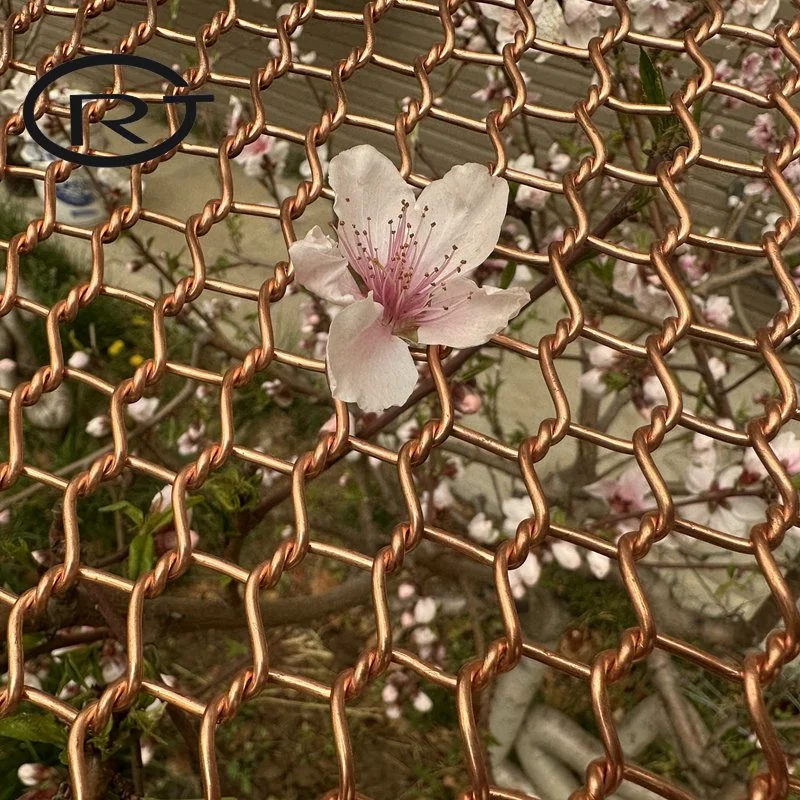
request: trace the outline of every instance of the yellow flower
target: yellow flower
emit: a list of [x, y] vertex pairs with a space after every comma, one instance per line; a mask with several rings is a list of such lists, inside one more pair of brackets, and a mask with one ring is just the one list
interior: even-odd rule
[[144, 361], [144, 357], [140, 354], [136, 353], [129, 358], [129, 362], [132, 366], [137, 367], [141, 365]]
[[109, 346], [107, 351], [110, 356], [115, 357], [121, 353], [125, 349], [125, 344], [123, 340], [117, 339]]

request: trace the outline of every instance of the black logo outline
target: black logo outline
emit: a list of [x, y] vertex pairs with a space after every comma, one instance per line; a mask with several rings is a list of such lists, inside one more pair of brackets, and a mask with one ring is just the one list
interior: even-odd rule
[[[141, 163], [163, 155], [176, 146], [188, 135], [196, 119], [197, 103], [213, 101], [214, 95], [163, 95], [163, 103], [184, 103], [186, 108], [183, 120], [177, 130], [164, 141], [143, 150], [125, 155], [106, 156], [77, 152], [50, 140], [38, 126], [35, 116], [35, 105], [39, 97], [59, 78], [78, 70], [107, 65], [126, 65], [143, 69], [156, 74], [178, 87], [187, 87], [188, 83], [177, 72], [152, 59], [132, 54], [113, 53], [85, 56], [62, 64], [49, 71], [34, 83], [25, 98], [22, 110], [26, 129], [36, 143], [49, 153], [68, 162], [95, 167], [122, 167]], [[126, 130], [124, 126], [142, 118], [148, 112], [148, 104], [139, 98], [124, 94], [107, 94], [85, 93], [70, 96], [71, 144], [78, 145], [83, 141], [82, 114], [77, 114], [80, 124], [77, 132], [73, 123], [76, 117], [76, 110], [82, 110], [84, 99], [119, 99], [133, 107], [133, 113], [124, 119], [110, 120], [102, 123], [133, 143], [144, 142], [135, 134]]]

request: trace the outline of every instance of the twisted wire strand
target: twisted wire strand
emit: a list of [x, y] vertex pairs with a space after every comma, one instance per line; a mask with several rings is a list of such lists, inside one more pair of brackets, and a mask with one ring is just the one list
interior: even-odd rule
[[[454, 19], [464, 0], [371, 0], [359, 11], [326, 10], [315, 0], [297, 1], [270, 26], [249, 20], [236, 0], [212, 11], [194, 35], [167, 26], [161, 0], [136, 4], [139, 17], [111, 48], [94, 43], [87, 23], [135, 6], [118, 0], [85, 0], [72, 9], [28, 0], [5, 21], [0, 42], [0, 76], [17, 70], [38, 76], [89, 51], [131, 53], [157, 39], [194, 49], [194, 65], [182, 72], [188, 93], [220, 81], [249, 91], [252, 113], [216, 146], [185, 143], [130, 170], [130, 199], [91, 230], [62, 224], [56, 220], [56, 190], [77, 168], [61, 160], [41, 169], [15, 166], [8, 161], [9, 140], [25, 131], [21, 113], [11, 114], [0, 126], [0, 176], [30, 176], [44, 184], [43, 214], [4, 244], [7, 277], [0, 301], [0, 318], [19, 308], [45, 319], [49, 360], [0, 398], [8, 403], [9, 454], [0, 467], [0, 490], [12, 491], [23, 476], [52, 487], [62, 495], [63, 558], [21, 595], [0, 588], [0, 603], [6, 606], [7, 684], [0, 691], [0, 716], [13, 714], [25, 699], [69, 726], [68, 755], [74, 797], [91, 800], [86, 740], [145, 694], [172, 704], [200, 720], [199, 763], [205, 799], [220, 798], [215, 732], [268, 685], [290, 688], [328, 703], [340, 782], [326, 797], [355, 800], [360, 794], [346, 710], [396, 663], [451, 692], [456, 705], [469, 784], [464, 800], [523, 799], [525, 795], [493, 784], [475, 704], [496, 677], [530, 658], [587, 683], [604, 753], [586, 767], [585, 781], [572, 800], [601, 800], [630, 780], [666, 798], [691, 798], [683, 788], [628, 762], [623, 754], [608, 692], [657, 647], [738, 684], [765, 759], [746, 791], [752, 800], [777, 800], [800, 790], [798, 779], [790, 775], [764, 695], [800, 651], [800, 613], [774, 552], [799, 519], [797, 490], [770, 444], [800, 413], [787, 353], [800, 326], [800, 296], [785, 252], [800, 227], [800, 202], [783, 173], [800, 155], [800, 116], [790, 103], [800, 88], [800, 16], [767, 32], [726, 22], [726, 5], [707, 0], [705, 12], [676, 39], [637, 33], [626, 0], [612, 0], [615, 18], [582, 49], [541, 39], [530, 6], [523, 0], [494, 3], [515, 13], [521, 26], [499, 52], [474, 52], [459, 46]], [[446, 349], [431, 347], [416, 356], [427, 364], [438, 413], [397, 452], [373, 440], [368, 422], [352, 425], [345, 404], [335, 402], [335, 430], [323, 432], [292, 462], [236, 444], [233, 398], [274, 363], [317, 373], [325, 371], [323, 362], [277, 349], [271, 314], [295, 281], [291, 263], [282, 260], [257, 290], [208, 276], [203, 238], [233, 215], [250, 214], [277, 220], [287, 246], [296, 239], [294, 224], [319, 198], [330, 198], [319, 153], [336, 131], [361, 127], [382, 134], [398, 155], [400, 172], [412, 186], [425, 186], [430, 178], [414, 171], [412, 137], [428, 120], [484, 135], [494, 153], [491, 171], [512, 182], [563, 196], [573, 221], [543, 253], [501, 245], [496, 251], [549, 276], [568, 313], [535, 344], [502, 334], [487, 344], [535, 361], [554, 407], [531, 436], [514, 448], [456, 421]], [[782, 618], [759, 651], [726, 660], [660, 632], [637, 566], [664, 537], [686, 535], [754, 559]], [[511, 590], [509, 573], [549, 540], [564, 540], [615, 559], [638, 623], [586, 664], [526, 640]], [[375, 637], [329, 685], [272, 667], [259, 598], [314, 553], [370, 573]], [[167, 591], [194, 564], [240, 584], [252, 658], [217, 694], [203, 702], [144, 676], [144, 605]], [[423, 540], [491, 569], [504, 633], [453, 674], [394, 643], [388, 587]], [[49, 602], [82, 582], [127, 596], [126, 672], [80, 710], [25, 683], [24, 626], [45, 612]], [[654, 455], [678, 427], [738, 447], [753, 447], [776, 491], [763, 519], [745, 540], [681, 518]], [[534, 511], [494, 552], [427, 523], [416, 473], [452, 437], [516, 465]], [[276, 470], [286, 477], [281, 494], [292, 502], [293, 534], [250, 571], [192, 547], [186, 501], [217, 471], [234, 459]], [[570, 437], [634, 459], [651, 488], [658, 507], [615, 544], [553, 519], [537, 465]], [[135, 581], [82, 564], [78, 504], [127, 470], [171, 484], [177, 544]], [[370, 555], [325, 543], [316, 536], [307, 505], [307, 487], [350, 450], [393, 464], [406, 510], [382, 548]], [[647, 364], [663, 387], [666, 399], [628, 439], [576, 423], [557, 364], [567, 348], [580, 340], [601, 343]], [[723, 254], [765, 258], [787, 306], [751, 336], [700, 323], [675, 266], [676, 253], [684, 244]], [[167, 374], [201, 379], [218, 391], [219, 437], [176, 473], [131, 452], [125, 420], [126, 407], [161, 388]], [[113, 447], [69, 480], [27, 463], [23, 411], [73, 379], [108, 397]], [[685, 410], [680, 385], [666, 357], [685, 342], [735, 350], [763, 361], [780, 394], [735, 431]], [[641, 345], [594, 326], [572, 281], [570, 269], [586, 247], [652, 269], [676, 309]], [[66, 364], [59, 331], [101, 296], [136, 304], [151, 315], [154, 353], [116, 386]], [[258, 342], [219, 374], [168, 360], [167, 322], [211, 292], [243, 297], [257, 305]], [[698, 232], [681, 185], [696, 167], [767, 182], [784, 205], [784, 213], [756, 244]], [[106, 284], [104, 247], [143, 221], [183, 234], [192, 271], [156, 300]], [[713, 93], [782, 115], [791, 132], [757, 164], [707, 155], [693, 110]], [[675, 219], [645, 251], [593, 231], [585, 193], [604, 178], [657, 191]], [[265, 132], [301, 145], [311, 175], [278, 204], [243, 203], [234, 196], [233, 162]], [[20, 259], [57, 234], [89, 242], [92, 266], [88, 277], [49, 308], [21, 295]], [[518, 121], [568, 123], [590, 150], [560, 181], [529, 175], [509, 167], [508, 130]], [[623, 44], [688, 55], [695, 71], [663, 105], [620, 97], [610, 55]], [[205, 200], [183, 220], [144, 207], [141, 180], [177, 155], [214, 158], [220, 196]], [[597, 119], [600, 110], [678, 120], [687, 142], [641, 170], [613, 162]], [[452, 63], [498, 67], [509, 87], [483, 119], [472, 118], [436, 107], [432, 82], [434, 71]], [[778, 48], [792, 66], [778, 86], [763, 93], [719, 79], [704, 46], [716, 40], [745, 41], [759, 48]], [[595, 77], [583, 97], [564, 111], [529, 100], [522, 68], [543, 53], [590, 65]], [[265, 98], [273, 85], [296, 75], [328, 83], [334, 102], [302, 131], [272, 127]], [[390, 123], [355, 112], [347, 81], [372, 69], [393, 71], [416, 81], [418, 91]], [[361, 26], [364, 40], [329, 68], [300, 64], [293, 56], [292, 36], [310, 21]], [[397, 9], [438, 20], [437, 41], [408, 63], [385, 57], [379, 49], [381, 22]], [[260, 43], [278, 40], [278, 52], [246, 76], [221, 76], [214, 68], [221, 41], [236, 30]], [[50, 20], [69, 20], [72, 28], [33, 66], [15, 58], [20, 41]], [[85, 130], [114, 107], [116, 100], [97, 100], [84, 107]], [[124, 69], [115, 67], [111, 92], [126, 90]], [[178, 110], [167, 104], [169, 133], [178, 129]], [[68, 112], [41, 101], [35, 116]]]

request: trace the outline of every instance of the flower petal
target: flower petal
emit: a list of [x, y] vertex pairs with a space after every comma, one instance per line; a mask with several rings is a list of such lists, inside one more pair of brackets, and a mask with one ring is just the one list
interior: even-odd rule
[[473, 281], [465, 279], [451, 280], [446, 283], [446, 290], [438, 293], [431, 308], [426, 310], [420, 317], [418, 329], [418, 342], [425, 344], [441, 344], [460, 348], [482, 344], [507, 325], [509, 320], [515, 316], [530, 298], [528, 292], [520, 286], [505, 290], [494, 287], [478, 287]]
[[337, 154], [330, 162], [328, 170], [329, 182], [335, 194], [334, 208], [337, 218], [345, 223], [348, 233], [354, 224], [359, 231], [370, 229], [373, 243], [379, 253], [387, 252], [389, 237], [389, 220], [395, 221], [401, 212], [403, 201], [408, 202], [410, 210], [414, 208], [415, 196], [410, 186], [405, 182], [392, 162], [371, 145], [360, 145]]
[[[441, 179], [434, 181], [424, 189], [417, 201], [416, 210], [420, 216], [428, 206], [427, 218], [434, 222], [420, 267], [427, 269], [442, 265], [445, 255], [450, 255], [455, 262], [463, 261], [462, 273], [475, 269], [490, 255], [498, 241], [508, 202], [508, 184], [504, 179], [492, 176], [484, 165], [472, 163], [453, 167]], [[422, 230], [419, 237], [426, 238], [429, 231]]]
[[346, 402], [356, 402], [363, 411], [375, 412], [404, 403], [416, 385], [418, 374], [407, 346], [402, 340], [392, 334], [390, 329], [382, 323], [383, 308], [370, 297], [356, 302], [342, 310], [331, 323], [327, 347], [327, 363], [329, 380], [333, 397]]
[[551, 550], [555, 559], [561, 567], [570, 570], [574, 570], [581, 566], [581, 556], [576, 546], [568, 542], [556, 540], [551, 543]]
[[347, 261], [340, 255], [337, 243], [323, 233], [319, 226], [314, 226], [303, 239], [295, 242], [289, 248], [289, 254], [295, 269], [297, 280], [302, 286], [325, 300], [339, 304], [350, 303], [362, 295], [358, 286], [349, 271]]

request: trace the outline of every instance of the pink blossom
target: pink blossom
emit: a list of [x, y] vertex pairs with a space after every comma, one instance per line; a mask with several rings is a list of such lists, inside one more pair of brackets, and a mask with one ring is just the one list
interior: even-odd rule
[[749, 197], [760, 196], [761, 202], [768, 202], [773, 191], [771, 185], [766, 180], [760, 179], [747, 182], [744, 186], [743, 191], [744, 196]]
[[713, 125], [709, 130], [709, 134], [708, 134], [710, 138], [716, 140], [720, 139], [723, 135], [725, 131], [725, 127], [721, 124], [718, 123]]
[[616, 478], [606, 478], [586, 486], [585, 491], [591, 496], [602, 500], [606, 503], [613, 514], [631, 513], [631, 517], [620, 524], [628, 530], [635, 518], [636, 512], [641, 512], [651, 504], [652, 500], [650, 487], [638, 466], [634, 464], [629, 466]]
[[714, 81], [729, 82], [733, 75], [734, 71], [727, 59], [720, 59], [714, 67]]
[[703, 301], [702, 306], [703, 315], [710, 324], [723, 328], [727, 328], [733, 315], [734, 310], [730, 300], [726, 295], [711, 295]]
[[697, 255], [693, 253], [685, 253], [678, 257], [678, 264], [681, 268], [691, 284], [695, 286], [707, 277], [705, 266], [699, 259]]
[[472, 94], [472, 98], [484, 104], [487, 104], [510, 93], [506, 77], [501, 68], [493, 66], [488, 66], [485, 73], [486, 77], [484, 85]]
[[613, 282], [613, 288], [620, 294], [633, 300], [637, 308], [644, 312], [660, 318], [668, 316], [675, 313], [674, 306], [669, 296], [658, 284], [658, 279], [654, 276], [648, 276], [643, 273], [638, 265], [621, 261], [617, 261], [614, 267]]
[[508, 191], [506, 182], [489, 174], [485, 167], [475, 164], [457, 166], [424, 189], [418, 199], [390, 161], [370, 145], [360, 145], [337, 155], [330, 163], [329, 178], [335, 194], [334, 209], [338, 219], [338, 244], [316, 227], [289, 249], [298, 282], [322, 298], [344, 308], [331, 323], [326, 353], [328, 378], [334, 398], [356, 403], [365, 411], [375, 412], [406, 402], [419, 377], [406, 340], [461, 348], [481, 344], [507, 325], [527, 301], [528, 293], [520, 287], [506, 290], [479, 286], [464, 276], [478, 267], [494, 250], [505, 215]]
[[[260, 178], [266, 174], [268, 169], [276, 179], [282, 175], [289, 146], [287, 142], [274, 139], [267, 134], [263, 134], [249, 144], [245, 145], [241, 152], [233, 160], [242, 165], [246, 174], [251, 177]], [[230, 101], [230, 113], [227, 132], [229, 136], [234, 134], [244, 119], [243, 106], [240, 100], [231, 94]]]
[[482, 408], [482, 400], [481, 396], [477, 390], [467, 384], [461, 383], [455, 383], [452, 388], [452, 394], [454, 406], [456, 410], [465, 415], [469, 415], [477, 413]]
[[774, 149], [777, 139], [775, 121], [770, 113], [766, 112], [758, 114], [755, 118], [753, 126], [747, 132], [747, 136], [754, 145], [764, 150]]
[[391, 683], [387, 683], [382, 690], [382, 700], [388, 704], [395, 704], [399, 696], [399, 693], [396, 687]]
[[[793, 475], [800, 473], [800, 442], [793, 431], [782, 431], [769, 445], [788, 474]], [[768, 474], [766, 467], [762, 463], [754, 449], [749, 448], [744, 452], [743, 465], [746, 476], [750, 481], [766, 478]]]
[[413, 584], [408, 582], [404, 582], [399, 585], [397, 590], [398, 598], [402, 600], [407, 600], [413, 598], [416, 594], [416, 589]]

